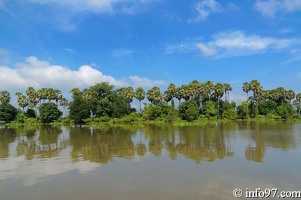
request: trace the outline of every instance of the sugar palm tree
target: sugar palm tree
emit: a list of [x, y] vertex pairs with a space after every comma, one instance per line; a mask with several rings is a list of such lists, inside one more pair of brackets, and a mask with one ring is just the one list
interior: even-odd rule
[[59, 99], [59, 105], [62, 106], [65, 112], [65, 116], [67, 116], [67, 109], [66, 108], [69, 104], [68, 100], [64, 97], [63, 97]]
[[220, 100], [223, 94], [224, 94], [225, 86], [221, 83], [217, 83], [214, 88], [214, 93], [216, 94], [218, 101], [218, 115], [219, 117], [220, 109], [220, 105], [219, 107]]
[[24, 108], [28, 106], [29, 104], [28, 100], [25, 95], [19, 95], [17, 101], [17, 102], [20, 108], [21, 107], [23, 111], [24, 113]]
[[289, 90], [287, 91], [286, 92], [286, 99], [287, 99], [291, 102], [295, 97], [296, 96], [294, 91], [293, 90]]
[[152, 103], [156, 105], [159, 105], [161, 102], [163, 98], [162, 97], [162, 93], [161, 95], [160, 88], [156, 86], [152, 88], [153, 89], [148, 90], [147, 95], [147, 99]]
[[141, 102], [145, 97], [145, 92], [143, 88], [142, 87], [138, 87], [135, 92], [134, 95], [134, 97], [139, 101], [140, 113], [141, 111]]
[[10, 94], [9, 92], [5, 90], [6, 91], [1, 91], [0, 94], [0, 99], [1, 103], [9, 103], [11, 99]]
[[229, 91], [232, 91], [232, 88], [230, 84], [228, 83], [226, 83], [222, 86], [224, 86], [225, 97], [225, 101], [229, 101]]
[[247, 102], [248, 100], [248, 92], [251, 90], [250, 85], [248, 82], [244, 82], [242, 88], [245, 93], [246, 91], [247, 97]]
[[210, 101], [211, 94], [213, 89], [214, 89], [214, 86], [213, 81], [210, 80], [204, 83], [206, 84], [204, 85], [206, 93], [207, 93], [209, 100]]
[[178, 99], [179, 104], [180, 106], [181, 100], [183, 98], [182, 89], [181, 87], [177, 87], [176, 90], [175, 94], [175, 98]]

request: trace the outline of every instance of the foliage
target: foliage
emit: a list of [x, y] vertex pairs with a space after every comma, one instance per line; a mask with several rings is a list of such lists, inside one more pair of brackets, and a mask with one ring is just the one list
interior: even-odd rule
[[23, 112], [19, 112], [16, 117], [15, 121], [18, 123], [25, 123], [26, 119], [27, 121], [27, 117]]
[[29, 110], [28, 108], [25, 115], [30, 118], [36, 118], [36, 114], [34, 109], [29, 108]]
[[75, 95], [73, 96], [73, 100], [70, 104], [70, 105], [69, 109], [70, 109], [69, 113], [70, 119], [75, 121], [75, 123], [79, 123], [84, 121], [82, 120], [89, 118], [90, 116], [90, 107], [86, 102], [81, 95]]
[[151, 104], [147, 106], [146, 106], [144, 110], [144, 118], [146, 118], [148, 120], [154, 120], [158, 118], [159, 117], [161, 117], [161, 106]]
[[205, 114], [207, 118], [214, 117], [215, 117], [217, 113], [217, 108], [216, 110], [215, 103], [212, 101], [206, 101], [204, 104], [204, 114]]
[[10, 122], [14, 120], [17, 114], [17, 109], [15, 107], [8, 103], [2, 103], [0, 106], [0, 121]]
[[49, 102], [51, 103], [44, 103], [40, 105], [39, 110], [40, 116], [39, 116], [42, 123], [49, 123], [54, 121], [58, 119], [62, 114], [62, 113], [58, 108], [58, 107], [55, 103]]
[[238, 118], [238, 114], [237, 113], [234, 109], [230, 108], [226, 110], [225, 110], [222, 115], [223, 119], [227, 119], [234, 120]]
[[291, 104], [287, 103], [284, 103], [286, 104], [281, 105], [276, 108], [276, 112], [278, 115], [284, 119], [288, 119], [293, 117], [292, 116], [294, 115], [294, 110]]
[[178, 109], [179, 115], [183, 120], [192, 121], [198, 118], [199, 113], [199, 109], [195, 101], [193, 100], [189, 100], [180, 104]]
[[259, 114], [263, 114], [265, 115], [267, 114], [275, 111], [277, 107], [277, 103], [271, 100], [266, 100], [268, 101], [264, 101], [260, 103], [259, 102], [258, 111], [259, 109]]
[[237, 113], [239, 117], [239, 118], [243, 119], [247, 119], [249, 116], [250, 111], [249, 110], [249, 105], [250, 105], [249, 103], [245, 101], [246, 102], [242, 102], [241, 105], [240, 104], [237, 108]]

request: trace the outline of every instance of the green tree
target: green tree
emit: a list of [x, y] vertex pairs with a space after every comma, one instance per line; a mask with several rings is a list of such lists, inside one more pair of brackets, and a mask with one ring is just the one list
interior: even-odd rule
[[25, 95], [19, 95], [17, 98], [17, 105], [18, 103], [19, 107], [23, 108], [22, 109], [24, 113], [24, 108], [28, 106], [28, 100]]
[[76, 123], [80, 123], [84, 121], [82, 120], [89, 118], [90, 116], [90, 107], [86, 102], [80, 92], [73, 90], [73, 97], [72, 95], [73, 100], [70, 102], [69, 111], [70, 119], [74, 120], [75, 122]]
[[217, 113], [217, 110], [215, 106], [215, 102], [211, 101], [206, 101], [204, 104], [204, 113], [207, 117], [208, 118], [215, 117]]
[[6, 102], [1, 104], [0, 105], [0, 121], [10, 122], [14, 120], [17, 114], [17, 109], [13, 106], [10, 104]]
[[213, 94], [211, 94], [214, 89], [214, 85], [213, 81], [209, 80], [210, 81], [205, 82], [204, 86], [205, 88], [205, 90], [207, 94], [209, 100], [210, 102], [211, 95]]
[[287, 103], [286, 103], [282, 105], [281, 105], [276, 108], [276, 113], [284, 119], [287, 119], [292, 118], [293, 114], [294, 114], [294, 110], [291, 104]]
[[293, 90], [290, 90], [286, 91], [286, 99], [290, 101], [288, 102], [290, 102], [294, 99], [296, 95], [294, 91]]
[[58, 107], [55, 103], [49, 102], [48, 103], [44, 103], [40, 105], [39, 110], [40, 115], [40, 119], [42, 123], [49, 123], [54, 121], [58, 119], [62, 114], [62, 113], [58, 108]]
[[226, 83], [222, 86], [224, 86], [225, 100], [225, 101], [229, 101], [229, 92], [232, 91], [232, 88], [230, 84], [228, 83]]
[[251, 90], [250, 85], [248, 82], [244, 82], [242, 88], [245, 93], [246, 91], [247, 97], [247, 102], [249, 97], [248, 96], [249, 91]]
[[245, 101], [241, 103], [242, 104], [237, 107], [237, 111], [239, 118], [243, 119], [247, 119], [249, 116], [249, 111], [250, 113], [249, 108], [249, 104], [250, 106], [249, 102]]
[[224, 93], [225, 88], [223, 84], [221, 83], [217, 83], [214, 88], [214, 92], [217, 97], [218, 101], [217, 100], [218, 104], [217, 106], [218, 108], [218, 117], [220, 114], [220, 100]]
[[183, 120], [192, 121], [198, 118], [199, 113], [199, 109], [195, 101], [193, 100], [190, 100], [183, 102], [180, 104], [178, 109], [179, 115]]
[[139, 105], [140, 111], [141, 113], [141, 102], [145, 97], [145, 92], [143, 88], [142, 87], [138, 87], [135, 92], [134, 95], [135, 98], [139, 101]]
[[0, 94], [0, 102], [3, 103], [9, 103], [11, 99], [10, 94], [8, 91], [1, 91]]
[[69, 101], [64, 97], [59, 100], [59, 105], [62, 106], [65, 112], [65, 116], [67, 116], [67, 109], [66, 109], [69, 104]]
[[159, 105], [162, 101], [163, 98], [159, 87], [155, 86], [152, 89], [148, 90], [147, 94], [147, 98], [149, 101], [155, 105]]
[[275, 111], [277, 107], [277, 103], [271, 100], [267, 100], [267, 101], [260, 102], [258, 107], [259, 113], [260, 114], [267, 115], [268, 113], [275, 112]]

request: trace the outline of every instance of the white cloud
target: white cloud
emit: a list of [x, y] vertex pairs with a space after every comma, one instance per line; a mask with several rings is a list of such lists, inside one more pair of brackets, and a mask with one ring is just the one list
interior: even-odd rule
[[117, 49], [112, 52], [112, 55], [115, 57], [121, 57], [130, 55], [134, 53], [136, 53], [132, 50], [128, 49], [123, 49], [124, 48], [120, 49]]
[[198, 43], [200, 44], [197, 44], [197, 48], [199, 48], [202, 53], [205, 57], [208, 56], [212, 56], [216, 54], [216, 50], [213, 48], [206, 45], [202, 43]]
[[142, 78], [137, 76], [130, 76], [129, 79], [132, 83], [131, 85], [133, 85], [137, 87], [150, 87], [162, 85], [167, 85], [167, 83], [163, 81], [157, 80], [151, 80], [145, 77]]
[[108, 82], [113, 85], [118, 87], [122, 87], [130, 85], [136, 86], [140, 83], [142, 84], [138, 86], [146, 86], [161, 85], [165, 83], [164, 81], [153, 81], [147, 78], [141, 78], [138, 76], [131, 76], [127, 78], [117, 79], [112, 76], [103, 74], [102, 72], [88, 65], [84, 65], [75, 70], [71, 70], [70, 68], [58, 65], [52, 65], [46, 61], [41, 61], [37, 58], [33, 56], [26, 58], [26, 61], [21, 63], [17, 63], [15, 68], [4, 66], [0, 66], [0, 80], [1, 90], [16, 91], [20, 91], [24, 90], [28, 87], [31, 86], [35, 88], [48, 87], [54, 87], [59, 89], [69, 91], [72, 87], [77, 87], [81, 88], [90, 86], [100, 82]]
[[114, 3], [117, 3], [123, 1], [121, 0], [42, 0], [44, 1], [38, 0], [30, 0], [28, 1], [32, 3], [43, 4], [47, 4], [65, 7], [69, 9], [71, 9], [75, 11], [75, 12], [79, 12], [88, 11], [100, 13], [103, 12], [110, 12], [114, 9], [112, 7]]
[[64, 50], [70, 53], [74, 53], [74, 50], [70, 48], [64, 48]]
[[155, 0], [152, 1], [148, 0], [42, 0], [44, 1], [38, 0], [29, 0], [29, 2], [39, 4], [43, 4], [57, 6], [62, 7], [77, 13], [80, 12], [106, 13], [121, 12], [129, 14], [133, 14], [140, 11], [139, 10], [139, 9], [143, 9], [143, 6], [150, 3], [154, 2]]
[[201, 1], [200, 1], [195, 4], [194, 3], [194, 8], [197, 13], [198, 14], [196, 18], [192, 19], [189, 19], [188, 22], [194, 22], [205, 21], [210, 14], [212, 13], [216, 13], [221, 12], [225, 9], [233, 9], [238, 7], [234, 4], [229, 4], [226, 6], [227, 8], [224, 7], [220, 4], [214, 0], [203, 0]]
[[168, 54], [181, 53], [185, 53], [190, 52], [196, 49], [197, 42], [181, 42], [183, 43], [173, 44], [168, 44], [165, 49], [165, 53]]
[[[9, 51], [3, 48], [0, 48], [0, 64], [5, 64], [9, 63], [10, 58], [10, 54]], [[1, 6], [1, 2], [0, 4]]]
[[212, 56], [216, 53], [218, 57], [229, 57], [243, 55], [248, 55], [262, 53], [269, 51], [283, 51], [295, 45], [299, 45], [301, 43], [300, 39], [288, 38], [263, 37], [258, 35], [252, 34], [248, 35], [241, 31], [228, 31], [222, 32], [213, 35], [213, 40], [206, 43], [201, 43], [197, 44], [197, 46], [205, 56]]
[[267, 0], [265, 1], [261, 0], [257, 0], [255, 4], [255, 8], [259, 13], [265, 17], [274, 17], [277, 12], [286, 12], [284, 13], [292, 12], [296, 11], [301, 10], [301, 1], [299, 0]]

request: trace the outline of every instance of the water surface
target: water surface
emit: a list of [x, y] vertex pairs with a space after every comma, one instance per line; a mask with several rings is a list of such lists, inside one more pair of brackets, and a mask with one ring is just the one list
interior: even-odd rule
[[53, 127], [49, 126], [10, 128], [6, 127], [0, 127], [0, 191], [1, 199], [8, 200], [26, 199], [37, 200], [70, 199], [74, 200], [91, 199], [123, 200], [148, 199], [168, 200], [197, 199], [233, 199], [232, 190], [238, 187], [243, 189], [270, 188], [277, 188], [281, 190], [301, 190], [301, 124], [297, 124], [281, 122], [273, 123], [254, 123], [234, 123], [210, 125], [201, 127], [148, 126], [142, 128], [129, 127], [123, 128], [112, 128], [96, 129], [92, 127]]

